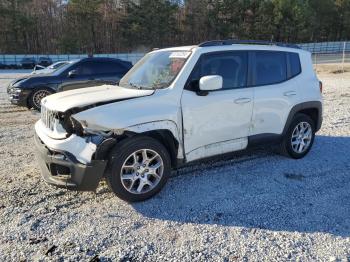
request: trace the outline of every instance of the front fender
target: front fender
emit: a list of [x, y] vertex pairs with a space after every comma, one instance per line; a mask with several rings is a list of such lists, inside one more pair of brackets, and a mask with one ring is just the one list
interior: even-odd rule
[[162, 121], [157, 121], [146, 123], [139, 124], [134, 126], [126, 127], [128, 128], [123, 128], [124, 131], [129, 131], [137, 133], [143, 133], [151, 131], [160, 130], [167, 130], [171, 132], [174, 137], [177, 141], [179, 145], [177, 156], [179, 159], [184, 157], [183, 144], [181, 133], [180, 129], [178, 127], [175, 122], [167, 120], [160, 120]]
[[108, 104], [97, 106], [78, 113], [73, 115], [74, 118], [80, 122], [86, 124], [89, 129], [103, 131], [112, 131], [116, 134], [120, 134], [126, 131], [130, 131], [136, 133], [143, 133], [155, 130], [169, 130], [172, 134], [179, 144], [179, 149], [178, 156], [183, 159], [183, 152], [181, 111], [176, 99], [169, 99], [155, 95], [150, 96], [134, 98]]

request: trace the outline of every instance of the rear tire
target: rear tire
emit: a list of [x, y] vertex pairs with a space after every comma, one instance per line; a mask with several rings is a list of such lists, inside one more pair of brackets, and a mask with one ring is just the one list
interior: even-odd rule
[[32, 108], [38, 111], [40, 111], [41, 107], [41, 100], [45, 97], [49, 95], [53, 94], [53, 91], [47, 88], [40, 88], [35, 90], [34, 90], [29, 98], [29, 104], [30, 108]]
[[308, 116], [304, 114], [297, 114], [293, 119], [286, 133], [280, 146], [280, 153], [285, 156], [297, 159], [303, 158], [310, 150], [313, 144], [315, 136], [315, 125], [312, 119]]
[[106, 176], [107, 183], [111, 190], [120, 198], [126, 201], [131, 202], [143, 201], [157, 194], [165, 184], [171, 172], [171, 163], [169, 153], [163, 144], [152, 138], [143, 136], [136, 136], [124, 140], [117, 144], [110, 154], [109, 166]]

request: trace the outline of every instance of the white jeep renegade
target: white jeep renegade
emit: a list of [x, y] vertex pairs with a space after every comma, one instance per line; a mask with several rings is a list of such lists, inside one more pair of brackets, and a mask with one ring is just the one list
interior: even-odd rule
[[320, 129], [322, 121], [322, 87], [314, 72], [310, 53], [289, 45], [249, 41], [245, 42], [228, 40], [206, 42], [197, 46], [179, 47], [157, 50], [149, 53], [134, 66], [121, 80], [118, 86], [107, 85], [57, 93], [42, 100], [41, 119], [35, 124], [37, 153], [43, 177], [47, 183], [70, 189], [81, 190], [95, 190], [100, 180], [105, 178], [112, 191], [121, 198], [128, 201], [141, 201], [153, 196], [164, 186], [173, 168], [192, 161], [239, 150], [261, 143], [276, 142], [280, 144], [282, 153], [296, 159], [304, 157], [311, 148], [316, 132]]

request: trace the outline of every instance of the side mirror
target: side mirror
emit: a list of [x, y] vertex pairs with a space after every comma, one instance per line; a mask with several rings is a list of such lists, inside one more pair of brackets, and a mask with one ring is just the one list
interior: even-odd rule
[[199, 83], [199, 87], [200, 91], [198, 94], [199, 95], [207, 95], [209, 90], [210, 91], [222, 89], [223, 83], [223, 79], [221, 76], [217, 75], [208, 75], [210, 76], [205, 76], [200, 79]]
[[77, 71], [76, 70], [72, 70], [68, 72], [68, 76], [69, 78], [73, 78], [77, 75]]

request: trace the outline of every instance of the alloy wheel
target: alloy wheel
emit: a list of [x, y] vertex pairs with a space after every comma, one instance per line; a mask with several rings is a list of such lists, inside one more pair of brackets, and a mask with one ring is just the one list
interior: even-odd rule
[[36, 91], [33, 95], [33, 103], [35, 107], [40, 109], [41, 105], [41, 100], [45, 97], [51, 94], [49, 91], [45, 90], [40, 90]]
[[164, 165], [163, 160], [160, 155], [156, 152], [152, 150], [148, 149], [141, 149], [129, 155], [126, 159], [121, 169], [120, 177], [123, 187], [129, 192], [133, 194], [142, 194], [146, 193], [150, 191], [156, 187], [160, 181], [163, 175], [164, 169]]
[[312, 139], [313, 133], [311, 125], [307, 122], [300, 122], [295, 128], [293, 131], [291, 139], [291, 145], [294, 152], [300, 154], [304, 153], [309, 147], [311, 143]]

